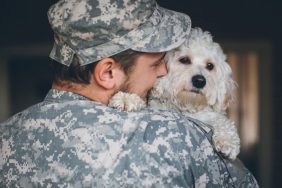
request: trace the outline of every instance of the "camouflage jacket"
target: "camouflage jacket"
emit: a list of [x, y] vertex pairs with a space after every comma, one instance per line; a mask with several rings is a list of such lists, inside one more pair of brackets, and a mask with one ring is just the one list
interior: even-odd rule
[[73, 93], [64, 91], [50, 90], [44, 101], [29, 108], [15, 115], [0, 125], [0, 187], [128, 187], [258, 187], [256, 181], [250, 172], [243, 166], [239, 160], [231, 161], [226, 160], [215, 151], [211, 140], [212, 131], [205, 124], [169, 111], [155, 111], [151, 109], [146, 109], [140, 112], [121, 112]]

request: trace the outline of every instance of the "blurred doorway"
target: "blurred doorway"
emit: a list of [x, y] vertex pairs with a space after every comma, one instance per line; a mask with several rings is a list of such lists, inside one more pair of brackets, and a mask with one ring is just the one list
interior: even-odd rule
[[261, 187], [271, 187], [272, 158], [271, 153], [271, 131], [272, 127], [271, 106], [271, 86], [270, 82], [271, 74], [271, 45], [266, 42], [249, 42], [251, 43], [241, 42], [232, 43], [230, 42], [223, 42], [223, 48], [226, 53], [233, 72], [233, 79], [237, 82], [238, 86], [236, 93], [237, 99], [231, 106], [228, 113], [231, 119], [235, 120], [241, 139], [241, 151], [239, 157], [258, 180]]

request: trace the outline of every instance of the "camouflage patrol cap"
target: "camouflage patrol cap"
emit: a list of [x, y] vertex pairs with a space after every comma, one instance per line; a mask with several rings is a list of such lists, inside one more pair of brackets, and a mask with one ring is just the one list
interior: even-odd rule
[[182, 44], [189, 33], [191, 28], [191, 21], [188, 15], [163, 8], [158, 5], [155, 0], [61, 0], [51, 6], [48, 12], [48, 16], [50, 24], [54, 32], [55, 43], [50, 55], [51, 58], [67, 66], [71, 64], [74, 55], [78, 58], [80, 65], [86, 65], [129, 49], [142, 52], [162, 52], [170, 50]]

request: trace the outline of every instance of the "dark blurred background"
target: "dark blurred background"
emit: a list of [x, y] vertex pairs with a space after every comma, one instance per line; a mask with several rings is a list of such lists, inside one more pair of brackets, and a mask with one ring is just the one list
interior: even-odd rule
[[[262, 187], [279, 187], [282, 170], [282, 125], [282, 115], [280, 111], [282, 106], [282, 76], [279, 72], [282, 67], [282, 16], [279, 1], [269, 0], [228, 0], [205, 1], [201, 0], [188, 1], [180, 0], [158, 0], [159, 4], [170, 9], [186, 13], [191, 17], [193, 27], [199, 27], [211, 32], [215, 40], [221, 44], [226, 54], [234, 72], [234, 78], [238, 83], [238, 102], [230, 109], [229, 113], [236, 123], [242, 140], [242, 148], [240, 157], [247, 167], [252, 171]], [[19, 0], [14, 1], [2, 0], [0, 8], [0, 122], [30, 105], [42, 100], [51, 85], [52, 76], [48, 55], [52, 47], [53, 35], [47, 20], [47, 11], [49, 7], [55, 0], [42, 1], [34, 0], [23, 1]]]

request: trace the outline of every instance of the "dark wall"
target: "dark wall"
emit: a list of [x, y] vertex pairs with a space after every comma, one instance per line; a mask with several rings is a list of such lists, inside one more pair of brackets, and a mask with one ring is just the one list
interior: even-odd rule
[[57, 1], [55, 0], [39, 1], [33, 0], [23, 1], [19, 0], [13, 1], [7, 0], [1, 1], [0, 12], [0, 21], [1, 25], [0, 34], [1, 32], [0, 39], [0, 46], [19, 44], [26, 44], [39, 42], [52, 41], [52, 32], [49, 26], [47, 16], [47, 11], [51, 4]]
[[[214, 36], [216, 40], [234, 40], [238, 39], [243, 40], [266, 40], [273, 44], [272, 50], [273, 54], [272, 74], [271, 79], [272, 96], [273, 106], [272, 112], [273, 116], [273, 123], [271, 128], [273, 133], [273, 144], [272, 149], [274, 158], [273, 165], [274, 170], [273, 177], [273, 181], [274, 185], [279, 185], [282, 171], [282, 149], [281, 151], [282, 143], [282, 115], [280, 111], [282, 106], [282, 74], [280, 73], [282, 68], [282, 21], [281, 6], [278, 5], [279, 1], [269, 0], [218, 0], [214, 1], [210, 0], [196, 0], [192, 1], [184, 0], [159, 0], [158, 2], [165, 7], [189, 14], [192, 20], [193, 26], [198, 26], [211, 32]], [[33, 0], [23, 1], [19, 0], [15, 1], [2, 0], [0, 7], [0, 48], [4, 48], [8, 46], [29, 44], [34, 43], [52, 43], [53, 37], [52, 32], [49, 26], [47, 18], [47, 11], [50, 5], [57, 1], [53, 0]]]

